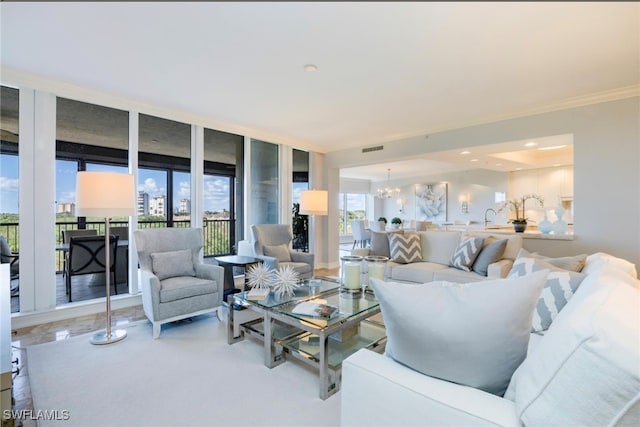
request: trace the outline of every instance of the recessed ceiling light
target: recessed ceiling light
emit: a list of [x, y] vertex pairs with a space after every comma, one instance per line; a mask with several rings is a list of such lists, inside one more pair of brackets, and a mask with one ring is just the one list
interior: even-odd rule
[[526, 143], [525, 146], [528, 147], [533, 147], [538, 145], [538, 143], [534, 141], [533, 141]]
[[472, 159], [469, 161], [473, 162], [477, 162], [480, 160], [478, 159]]
[[524, 169], [521, 167], [517, 167], [519, 168], [515, 168], [515, 170], [520, 170]]
[[558, 167], [562, 165], [559, 163], [555, 163], [557, 164], [553, 164], [553, 167]]
[[542, 147], [537, 149], [542, 151], [549, 150], [553, 150], [560, 149], [566, 147], [566, 145], [557, 145], [559, 146]]
[[463, 155], [467, 155], [471, 153], [470, 151], [463, 151], [459, 154]]
[[305, 65], [304, 66], [304, 70], [308, 72], [313, 72], [317, 71], [318, 67], [316, 65], [312, 64], [307, 64]]
[[496, 163], [496, 166], [502, 166], [502, 163]]

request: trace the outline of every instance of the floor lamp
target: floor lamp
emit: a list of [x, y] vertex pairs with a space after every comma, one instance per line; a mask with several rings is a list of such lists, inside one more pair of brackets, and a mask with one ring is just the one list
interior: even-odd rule
[[126, 330], [120, 329], [111, 331], [111, 322], [110, 289], [111, 274], [110, 269], [111, 265], [110, 258], [110, 219], [115, 216], [131, 216], [134, 212], [135, 207], [134, 194], [134, 177], [130, 174], [107, 172], [78, 172], [76, 194], [76, 216], [95, 217], [105, 217], [105, 272], [106, 294], [106, 330], [99, 332], [92, 336], [91, 343], [98, 345], [108, 344], [122, 340], [126, 337]]
[[[328, 192], [324, 190], [305, 190], [300, 192], [300, 208], [299, 213], [302, 215], [310, 215], [310, 226], [308, 232], [310, 236], [316, 236], [315, 221], [312, 222], [314, 216], [321, 215], [319, 216], [324, 216], [328, 214]], [[310, 244], [310, 252], [315, 252], [315, 247], [313, 251]], [[315, 238], [313, 244], [315, 245]]]

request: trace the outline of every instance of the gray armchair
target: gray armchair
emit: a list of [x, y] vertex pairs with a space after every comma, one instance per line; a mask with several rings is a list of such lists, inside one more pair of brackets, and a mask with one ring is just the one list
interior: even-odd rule
[[255, 257], [262, 259], [264, 263], [273, 269], [277, 269], [284, 266], [291, 266], [295, 271], [299, 273], [301, 278], [309, 278], [313, 277], [314, 269], [314, 254], [294, 251], [290, 249], [290, 245], [293, 238], [291, 226], [286, 224], [256, 224], [251, 226], [254, 239], [254, 251]]
[[144, 313], [153, 325], [153, 339], [160, 335], [162, 324], [214, 311], [220, 319], [219, 310], [223, 300], [223, 267], [205, 264], [199, 261], [200, 253], [203, 247], [203, 234], [201, 228], [155, 228], [151, 229], [138, 230], [133, 233], [141, 271], [141, 287]]

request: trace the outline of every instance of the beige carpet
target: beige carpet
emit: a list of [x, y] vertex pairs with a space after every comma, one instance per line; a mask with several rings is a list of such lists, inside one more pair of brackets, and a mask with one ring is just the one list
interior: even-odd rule
[[69, 421], [38, 421], [39, 426], [234, 426], [339, 425], [340, 392], [323, 402], [319, 397], [318, 371], [296, 361], [288, 361], [270, 370], [263, 365], [261, 342], [251, 338], [232, 345], [226, 344], [226, 324], [219, 322], [214, 315], [196, 317], [192, 322], [184, 321], [164, 326], [160, 338], [153, 341], [150, 323], [144, 321], [129, 325], [127, 339], [104, 347], [89, 344], [90, 335], [76, 337], [68, 340], [32, 346], [27, 349], [29, 375], [35, 411], [69, 411]]

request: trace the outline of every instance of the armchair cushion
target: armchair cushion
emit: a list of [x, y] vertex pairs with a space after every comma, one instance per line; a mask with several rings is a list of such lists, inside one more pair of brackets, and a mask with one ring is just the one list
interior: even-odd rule
[[291, 258], [290, 251], [288, 245], [283, 244], [281, 245], [264, 245], [263, 247], [265, 256], [269, 256], [275, 258], [279, 262], [290, 262]]
[[212, 280], [203, 279], [195, 277], [185, 276], [181, 276], [177, 277], [172, 277], [161, 281], [160, 298], [161, 303], [187, 298], [194, 296], [203, 295], [217, 292], [217, 283]]
[[184, 276], [195, 276], [195, 272], [193, 266], [192, 251], [188, 249], [184, 250], [152, 253], [150, 255], [152, 262], [152, 271], [161, 281], [170, 278]]
[[497, 280], [463, 284], [436, 282], [415, 285], [371, 280], [374, 291], [379, 301], [387, 329], [388, 340], [385, 353], [402, 364], [427, 375], [480, 389], [500, 396], [504, 394], [513, 373], [525, 358], [529, 342], [532, 313], [545, 281], [548, 271], [541, 271], [522, 278]]

